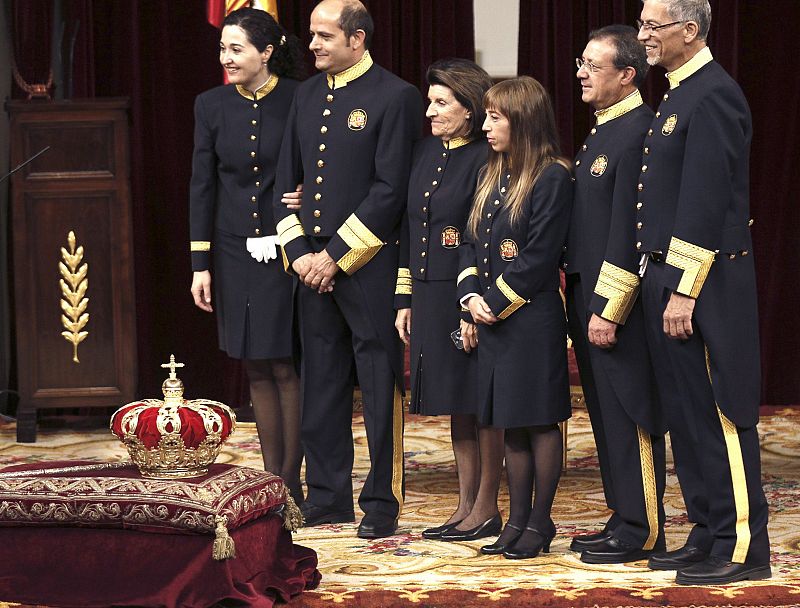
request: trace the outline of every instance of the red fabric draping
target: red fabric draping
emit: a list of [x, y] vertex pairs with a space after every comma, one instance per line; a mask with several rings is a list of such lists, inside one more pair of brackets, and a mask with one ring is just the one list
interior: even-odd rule
[[[796, 404], [800, 399], [800, 369], [796, 361], [796, 337], [800, 335], [800, 297], [796, 281], [800, 274], [800, 206], [797, 199], [800, 188], [800, 148], [796, 144], [800, 134], [800, 80], [787, 75], [785, 63], [800, 52], [797, 37], [784, 34], [800, 30], [800, 14], [794, 2], [759, 2], [711, 0], [713, 19], [708, 43], [715, 57], [741, 84], [753, 113], [754, 133], [751, 154], [751, 210], [755, 223], [753, 230], [758, 282], [762, 361], [762, 404]], [[533, 76], [540, 80], [552, 95], [564, 153], [571, 156], [590, 128], [592, 117], [588, 107], [581, 102], [573, 59], [582, 53], [589, 30], [611, 23], [634, 23], [641, 10], [641, 0], [577, 0], [573, 2], [520, 2], [519, 73]], [[643, 91], [646, 100], [654, 109], [668, 84], [662, 68], [650, 69]]]

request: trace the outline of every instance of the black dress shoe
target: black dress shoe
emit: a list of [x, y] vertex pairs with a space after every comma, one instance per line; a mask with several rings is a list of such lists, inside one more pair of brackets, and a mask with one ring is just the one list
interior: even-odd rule
[[716, 556], [710, 556], [705, 560], [677, 571], [676, 583], [682, 585], [716, 585], [748, 580], [759, 580], [771, 578], [772, 573], [769, 563], [735, 563]]
[[654, 553], [648, 559], [648, 568], [652, 570], [676, 570], [684, 568], [703, 561], [708, 557], [708, 553], [692, 545], [686, 545], [676, 550]]
[[509, 540], [501, 544], [499, 540], [494, 543], [480, 547], [480, 552], [485, 555], [498, 555], [511, 548], [516, 542], [522, 534], [523, 530], [513, 524], [507, 523], [503, 531], [508, 528], [516, 531], [516, 533], [509, 537]]
[[301, 505], [300, 509], [304, 519], [304, 526], [309, 527], [325, 524], [346, 523], [350, 523], [355, 521], [355, 516], [353, 511], [337, 511], [316, 506], [306, 501]]
[[458, 521], [445, 524], [438, 526], [425, 529], [422, 533], [422, 537], [426, 539], [433, 540], [439, 540], [442, 534], [443, 533], [452, 529], [456, 527], [463, 520], [458, 520]]
[[359, 538], [370, 539], [381, 538], [391, 536], [397, 531], [397, 519], [385, 514], [374, 513], [372, 514], [366, 514], [359, 525], [357, 535]]
[[520, 548], [515, 545], [505, 550], [502, 554], [507, 559], [526, 559], [535, 558], [540, 552], [549, 553], [551, 543], [556, 533], [555, 525], [550, 522], [552, 527], [548, 533], [544, 533], [536, 528], [530, 526], [526, 526], [525, 530], [538, 534], [542, 539], [540, 543], [535, 543], [532, 547], [525, 549]]
[[611, 532], [605, 528], [604, 530], [594, 533], [574, 536], [570, 544], [569, 549], [575, 552], [582, 552], [591, 549], [607, 540], [611, 537]]
[[500, 515], [498, 514], [475, 527], [467, 530], [459, 530], [455, 527], [441, 534], [440, 540], [449, 542], [456, 541], [468, 541], [498, 535], [502, 528], [502, 521]]
[[613, 564], [633, 562], [645, 559], [653, 553], [653, 550], [646, 550], [629, 544], [613, 536], [609, 536], [606, 540], [581, 553], [580, 560], [585, 563], [596, 564]]

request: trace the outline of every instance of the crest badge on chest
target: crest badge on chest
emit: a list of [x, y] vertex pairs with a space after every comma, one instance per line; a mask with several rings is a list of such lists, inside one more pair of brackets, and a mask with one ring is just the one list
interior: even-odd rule
[[678, 118], [677, 114], [673, 114], [668, 117], [664, 123], [661, 131], [663, 136], [667, 136], [671, 135], [677, 126]]
[[441, 233], [441, 246], [447, 249], [454, 249], [459, 247], [460, 243], [460, 232], [456, 227], [450, 226], [446, 226]]
[[604, 173], [607, 168], [608, 164], [608, 158], [605, 154], [601, 154], [594, 160], [590, 168], [590, 174], [595, 177], [601, 177]]
[[350, 112], [348, 119], [348, 127], [350, 130], [359, 131], [364, 129], [367, 123], [367, 113], [362, 109], [355, 109]]
[[505, 261], [511, 261], [515, 259], [518, 255], [518, 247], [515, 241], [511, 239], [505, 239], [500, 243], [499, 250], [501, 258]]

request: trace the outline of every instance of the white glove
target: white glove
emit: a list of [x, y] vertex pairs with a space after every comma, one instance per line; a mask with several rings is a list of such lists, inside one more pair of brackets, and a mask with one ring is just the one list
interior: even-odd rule
[[247, 238], [246, 244], [247, 249], [251, 256], [259, 262], [267, 263], [272, 259], [277, 259], [277, 253], [278, 239], [277, 235], [269, 235], [271, 236]]

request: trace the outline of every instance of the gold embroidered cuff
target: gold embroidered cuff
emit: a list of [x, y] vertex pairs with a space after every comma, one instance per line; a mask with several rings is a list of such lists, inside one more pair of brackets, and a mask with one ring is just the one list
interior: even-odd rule
[[337, 234], [351, 249], [335, 263], [349, 275], [354, 273], [372, 259], [383, 246], [383, 242], [367, 228], [355, 214], [352, 214], [338, 230]]
[[697, 299], [714, 260], [715, 252], [684, 241], [673, 236], [671, 240], [669, 249], [666, 259], [666, 264], [681, 269], [683, 273], [676, 291], [681, 294]]
[[639, 292], [639, 276], [607, 262], [605, 260], [601, 267], [600, 273], [594, 292], [607, 300], [601, 316], [605, 319], [622, 325], [627, 318]]
[[300, 220], [296, 214], [291, 214], [283, 219], [277, 224], [276, 229], [278, 235], [281, 248], [283, 248], [290, 242], [299, 237], [305, 236], [305, 232], [300, 221]]
[[503, 295], [511, 302], [501, 313], [497, 315], [499, 319], [505, 319], [528, 301], [515, 292], [506, 282], [501, 274], [496, 280], [496, 285]]
[[211, 241], [190, 241], [190, 252], [205, 252], [210, 251], [211, 247]]
[[473, 266], [467, 268], [460, 272], [457, 278], [457, 284], [459, 284], [465, 279], [470, 276], [478, 276], [478, 271], [477, 267]]
[[395, 296], [396, 295], [412, 295], [412, 279], [410, 269], [406, 268], [398, 268]]

